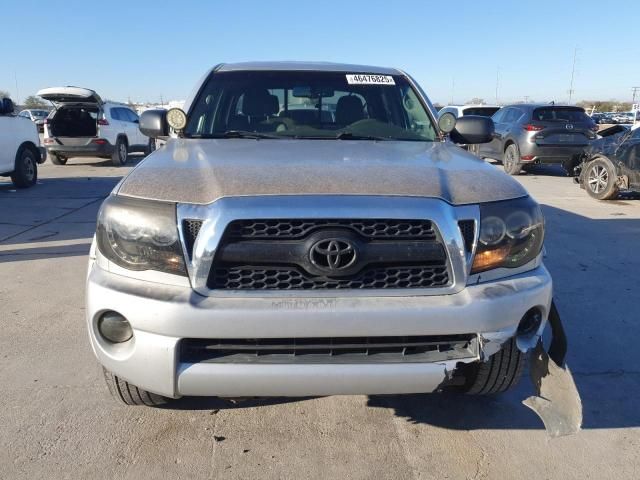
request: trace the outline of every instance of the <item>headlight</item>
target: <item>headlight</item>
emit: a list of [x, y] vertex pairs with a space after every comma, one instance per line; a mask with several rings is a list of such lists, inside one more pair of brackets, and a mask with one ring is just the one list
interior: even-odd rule
[[186, 276], [186, 270], [176, 222], [175, 205], [166, 203], [154, 202], [115, 196], [110, 196], [104, 202], [99, 212], [96, 237], [99, 250], [107, 259], [124, 268], [137, 271], [154, 270]]
[[480, 229], [477, 246], [471, 273], [477, 273], [496, 268], [515, 268], [524, 265], [537, 257], [543, 245], [544, 233], [544, 220], [539, 205], [529, 197], [520, 199], [483, 204], [480, 205]]

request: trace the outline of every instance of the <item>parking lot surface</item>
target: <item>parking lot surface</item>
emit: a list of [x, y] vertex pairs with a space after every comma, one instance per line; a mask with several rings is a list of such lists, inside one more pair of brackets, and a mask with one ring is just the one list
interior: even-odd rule
[[111, 400], [88, 342], [84, 317], [84, 279], [88, 252], [100, 202], [141, 157], [131, 157], [128, 167], [116, 168], [101, 159], [71, 160], [67, 166], [41, 165], [38, 186], [17, 192], [7, 179], [0, 179], [0, 405], [0, 479], [61, 478], [288, 478], [337, 479], [520, 478], [605, 479], [638, 478], [640, 470], [640, 410], [637, 399], [640, 392], [640, 306], [638, 302], [640, 287], [640, 199], [628, 197], [609, 202], [596, 202], [557, 169], [540, 167], [528, 175], [517, 177], [543, 206], [547, 222], [546, 263], [553, 276], [556, 300], [569, 337], [568, 362], [583, 400], [584, 430], [573, 436], [550, 439], [537, 416], [520, 403], [534, 391], [526, 375], [516, 389], [500, 397], [458, 397], [449, 395], [359, 396], [294, 399], [183, 399], [164, 409], [124, 407]]

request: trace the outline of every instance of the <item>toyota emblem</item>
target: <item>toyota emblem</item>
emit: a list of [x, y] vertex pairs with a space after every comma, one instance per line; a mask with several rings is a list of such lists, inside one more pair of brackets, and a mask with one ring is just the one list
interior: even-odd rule
[[311, 246], [309, 255], [311, 263], [318, 268], [326, 272], [338, 272], [347, 269], [353, 265], [357, 258], [357, 252], [354, 244], [350, 240], [339, 238], [326, 238], [318, 241]]

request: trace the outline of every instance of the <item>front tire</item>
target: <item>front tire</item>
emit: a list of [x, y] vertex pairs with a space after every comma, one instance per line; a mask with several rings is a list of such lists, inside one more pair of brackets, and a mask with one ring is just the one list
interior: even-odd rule
[[23, 147], [18, 151], [15, 164], [15, 169], [11, 176], [11, 180], [17, 188], [27, 188], [33, 186], [37, 181], [37, 163], [36, 156], [32, 150], [27, 147]]
[[592, 161], [585, 167], [584, 180], [585, 189], [590, 196], [598, 200], [608, 200], [617, 197], [619, 190], [617, 183], [617, 176], [615, 168], [611, 161], [603, 157], [599, 157]]
[[126, 164], [128, 152], [127, 142], [121, 137], [118, 137], [116, 143], [111, 159], [114, 166], [121, 166]]
[[505, 172], [510, 175], [519, 175], [522, 168], [519, 151], [517, 145], [513, 144], [509, 144], [506, 149], [504, 154], [503, 165]]
[[463, 367], [466, 380], [464, 388], [465, 393], [473, 395], [487, 395], [500, 393], [504, 392], [517, 385], [524, 368], [525, 359], [525, 355], [517, 349], [515, 338], [504, 344], [501, 350], [493, 355], [485, 362], [479, 362], [468, 364]]
[[50, 157], [52, 163], [56, 165], [66, 165], [68, 159], [66, 158], [53, 153], [49, 153], [49, 157]]
[[117, 401], [128, 405], [157, 407], [168, 403], [168, 398], [147, 391], [139, 388], [125, 381], [107, 370], [103, 368], [103, 374], [109, 390], [111, 394]]
[[154, 138], [149, 138], [147, 146], [145, 150], [145, 155], [148, 155], [152, 153], [156, 150], [156, 139]]

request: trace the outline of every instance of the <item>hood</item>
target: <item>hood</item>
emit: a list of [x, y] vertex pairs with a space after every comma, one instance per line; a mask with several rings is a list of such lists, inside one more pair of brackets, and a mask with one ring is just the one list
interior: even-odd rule
[[264, 139], [171, 139], [164, 148], [159, 149], [141, 163], [121, 182], [117, 193], [121, 195], [180, 203], [207, 204], [223, 197], [271, 195], [365, 195], [427, 197], [439, 198], [456, 205], [511, 199], [527, 195], [526, 190], [517, 182], [499, 170], [452, 144], [397, 141], [383, 141]]

